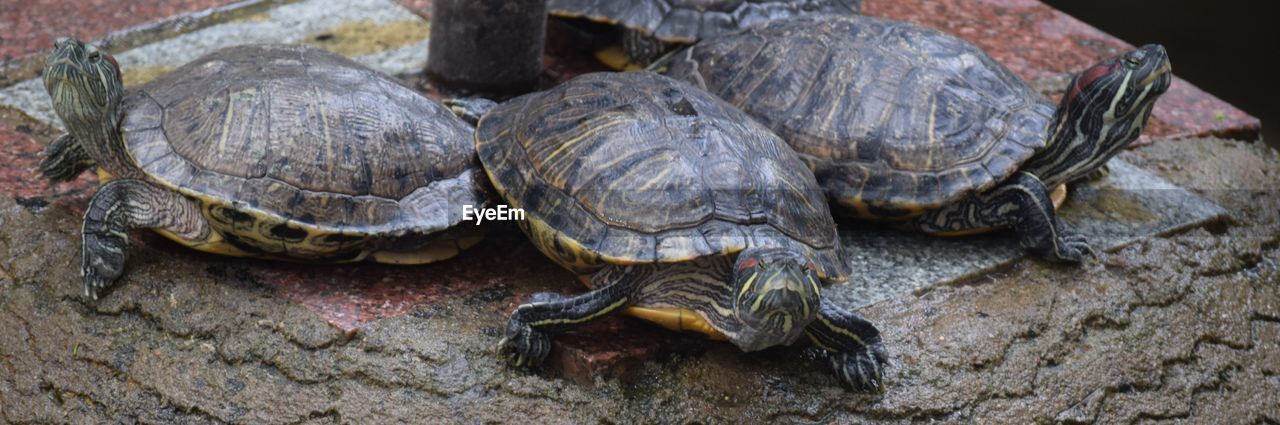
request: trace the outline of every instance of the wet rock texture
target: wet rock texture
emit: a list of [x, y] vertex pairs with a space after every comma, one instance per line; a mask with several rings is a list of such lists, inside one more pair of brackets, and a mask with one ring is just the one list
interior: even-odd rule
[[[802, 348], [778, 348], [747, 355], [727, 345], [660, 331], [661, 354], [613, 376], [577, 383], [569, 365], [535, 373], [511, 371], [491, 352], [508, 310], [531, 291], [564, 290], [564, 274], [552, 268], [524, 268], [488, 286], [392, 318], [377, 320], [349, 336], [299, 304], [288, 301], [244, 271], [257, 263], [138, 244], [126, 279], [97, 304], [82, 298], [78, 281], [79, 221], [64, 209], [20, 204], [5, 196], [0, 202], [0, 421], [18, 423], [182, 422], [187, 423], [543, 422], [548, 423], [619, 422], [915, 422], [1103, 423], [1161, 421], [1251, 423], [1280, 421], [1280, 199], [1280, 158], [1260, 143], [1191, 139], [1163, 143], [1123, 155], [1125, 159], [1205, 196], [1232, 211], [1229, 219], [1215, 226], [1134, 243], [1085, 268], [1071, 268], [1024, 260], [1000, 273], [871, 306], [861, 312], [882, 327], [893, 361], [884, 395], [852, 394], [838, 387], [820, 361]], [[559, 349], [571, 350], [592, 338], [621, 340], [649, 328], [622, 317], [566, 339]], [[519, 239], [499, 235], [476, 250], [482, 255], [535, 256]]]
[[[45, 98], [35, 78], [45, 44], [58, 33], [106, 39], [139, 82], [220, 44], [267, 40], [315, 43], [399, 75], [422, 66], [431, 0], [400, 0], [419, 16], [388, 1], [182, 1], [172, 4], [147, 0], [146, 4], [90, 2], [115, 7], [81, 29], [66, 27], [86, 15], [61, 6], [0, 11], [0, 82], [13, 106], [0, 111], [0, 260], [0, 423], [596, 423], [807, 423], [912, 422], [1101, 423], [1165, 421], [1239, 423], [1280, 423], [1280, 158], [1258, 144], [1178, 137], [1209, 134], [1256, 139], [1257, 120], [1186, 84], [1166, 95], [1151, 130], [1161, 142], [1121, 156], [1125, 160], [1199, 194], [1230, 210], [1230, 217], [1206, 227], [1133, 243], [1082, 269], [1021, 260], [992, 274], [877, 303], [859, 311], [881, 327], [894, 363], [883, 395], [852, 394], [838, 387], [820, 358], [800, 347], [744, 354], [729, 345], [669, 332], [628, 317], [609, 318], [558, 338], [545, 370], [529, 373], [507, 369], [493, 351], [510, 310], [535, 291], [580, 292], [571, 275], [545, 260], [511, 225], [494, 227], [484, 243], [445, 263], [418, 267], [304, 265], [220, 257], [193, 252], [147, 232], [138, 232], [125, 279], [100, 302], [89, 302], [79, 293], [79, 213], [97, 186], [92, 176], [52, 187], [32, 176], [41, 148], [59, 135], [51, 116], [32, 106]], [[1049, 94], [1062, 87], [1071, 71], [1126, 45], [1032, 0], [866, 1], [866, 12], [941, 28], [977, 42]], [[600, 66], [551, 31], [544, 79], [550, 83]], [[227, 4], [214, 12], [160, 18], [177, 12]]]

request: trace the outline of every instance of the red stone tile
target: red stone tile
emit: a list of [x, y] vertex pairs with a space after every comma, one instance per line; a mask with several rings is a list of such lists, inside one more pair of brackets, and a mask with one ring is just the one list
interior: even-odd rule
[[52, 184], [39, 177], [35, 170], [42, 158], [40, 154], [45, 146], [30, 134], [33, 130], [30, 126], [22, 124], [12, 125], [0, 125], [0, 168], [0, 193], [18, 199], [21, 203], [40, 206], [52, 203], [64, 205], [81, 212], [96, 189], [97, 179], [92, 173], [84, 173], [77, 179], [68, 183]]
[[38, 0], [16, 1], [6, 0], [4, 8], [0, 8], [0, 62], [24, 57], [33, 54], [42, 54], [58, 36], [68, 35], [87, 40], [98, 39], [114, 31], [176, 15], [233, 3], [235, 0], [141, 0], [127, 1], [105, 0], [82, 0], [70, 1]]
[[[274, 288], [281, 295], [307, 307], [341, 329], [350, 332], [372, 321], [401, 314], [446, 300], [484, 295], [475, 306], [502, 315], [508, 314], [515, 305], [504, 301], [515, 296], [504, 289], [503, 281], [507, 276], [540, 274], [554, 279], [562, 277], [568, 285], [577, 285], [572, 276], [545, 259], [513, 226], [495, 226], [486, 241], [451, 260], [436, 264], [417, 266], [397, 266], [368, 263], [336, 265], [293, 263], [254, 259], [232, 260], [244, 266], [248, 280]], [[39, 178], [35, 170], [41, 159], [44, 145], [54, 137], [48, 129], [33, 129], [33, 125], [0, 108], [0, 160], [0, 194], [18, 199], [21, 203], [38, 207], [53, 205], [81, 214], [97, 189], [97, 177], [88, 171], [72, 182], [53, 185]], [[182, 252], [191, 262], [213, 255], [186, 249], [154, 233], [133, 232], [135, 242], [166, 252]], [[521, 299], [529, 294], [517, 294]]]
[[[258, 281], [274, 288], [282, 295], [307, 307], [344, 331], [351, 332], [375, 320], [398, 315], [434, 304], [444, 300], [477, 298], [473, 306], [506, 316], [514, 307], [514, 297], [504, 285], [503, 281], [511, 275], [526, 276], [536, 273], [553, 276], [562, 275], [566, 283], [571, 285], [576, 282], [570, 274], [557, 268], [533, 248], [514, 227], [507, 226], [478, 245], [447, 261], [419, 266], [400, 266], [365, 263], [334, 265], [255, 261], [249, 273]], [[529, 294], [517, 294], [521, 299]]]
[[[1128, 50], [1132, 46], [1036, 0], [865, 0], [862, 11], [867, 15], [907, 21], [934, 28], [959, 36], [982, 48], [1026, 80], [1058, 79], [1066, 82], [1063, 76], [1083, 69], [1100, 60]], [[1152, 138], [1161, 139], [1210, 134], [1252, 140], [1256, 138], [1260, 129], [1259, 120], [1181, 79], [1176, 79], [1170, 91], [1158, 101], [1148, 131], [1137, 143], [1149, 143]], [[1171, 57], [1175, 71], [1177, 67], [1177, 57]]]
[[555, 337], [546, 365], [560, 375], [581, 385], [592, 385], [596, 376], [608, 379], [624, 378], [643, 362], [657, 360], [672, 354], [694, 354], [702, 352], [716, 343], [696, 334], [681, 334], [669, 331], [639, 319], [619, 316], [612, 316], [592, 322], [574, 331]]

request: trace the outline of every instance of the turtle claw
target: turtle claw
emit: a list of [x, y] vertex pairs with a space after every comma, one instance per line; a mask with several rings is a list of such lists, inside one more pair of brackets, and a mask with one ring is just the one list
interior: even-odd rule
[[1086, 237], [1069, 230], [1061, 225], [1056, 226], [1058, 231], [1056, 237], [1050, 236], [1049, 231], [1041, 237], [1035, 237], [1023, 240], [1022, 246], [1028, 249], [1046, 260], [1070, 263], [1083, 263], [1086, 257], [1097, 258], [1097, 253], [1091, 246]]
[[829, 359], [831, 365], [842, 385], [853, 390], [867, 392], [884, 393], [884, 387], [883, 376], [885, 367], [889, 365], [888, 357], [880, 341], [876, 341], [857, 352], [839, 352], [830, 354]]
[[499, 349], [507, 359], [510, 364], [519, 368], [530, 368], [538, 366], [544, 361], [550, 350], [550, 338], [544, 333], [533, 328], [513, 316], [509, 321], [504, 338], [499, 343]]
[[36, 170], [42, 177], [53, 182], [63, 182], [73, 180], [83, 172], [95, 165], [94, 162], [70, 134], [65, 134], [46, 147], [42, 154], [43, 158]]
[[1086, 237], [1081, 235], [1072, 233], [1061, 236], [1055, 243], [1055, 247], [1053, 255], [1056, 260], [1060, 261], [1078, 263], [1083, 262], [1086, 257], [1097, 258], [1097, 253], [1090, 245]]
[[99, 295], [106, 285], [106, 281], [95, 273], [91, 274], [86, 273], [84, 277], [84, 292], [85, 296], [95, 301], [99, 299]]
[[128, 247], [127, 238], [111, 234], [105, 235], [87, 231], [83, 240], [85, 244], [83, 248], [81, 273], [84, 283], [85, 295], [93, 300], [97, 300], [103, 291], [117, 278], [122, 274], [125, 259], [123, 254]]

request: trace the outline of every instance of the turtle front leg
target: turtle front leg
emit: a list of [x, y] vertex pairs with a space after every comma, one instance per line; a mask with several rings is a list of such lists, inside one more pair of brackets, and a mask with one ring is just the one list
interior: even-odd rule
[[1020, 236], [1020, 245], [1046, 259], [1069, 262], [1081, 262], [1085, 256], [1095, 254], [1085, 238], [1064, 225], [1057, 215], [1046, 187], [1036, 176], [1026, 172], [1020, 172], [1004, 183], [987, 192], [979, 194], [948, 206], [927, 212], [913, 222], [914, 226], [927, 233], [953, 232], [979, 228], [998, 227], [1010, 227]]
[[101, 291], [122, 274], [129, 242], [128, 230], [138, 228], [152, 228], [163, 229], [185, 239], [194, 240], [205, 240], [212, 231], [202, 215], [196, 203], [172, 191], [141, 180], [121, 179], [111, 181], [101, 187], [94, 197], [85, 213], [82, 231], [82, 272], [86, 296], [97, 299]]
[[88, 169], [96, 165], [95, 161], [91, 158], [78, 141], [70, 134], [64, 134], [46, 147], [43, 153], [44, 158], [37, 169], [42, 177], [54, 182], [69, 181], [74, 179]]
[[[539, 365], [544, 361], [550, 350], [550, 336], [563, 332], [620, 310], [631, 302], [635, 286], [630, 279], [623, 278], [604, 285], [597, 279], [596, 289], [580, 295], [572, 296], [546, 292], [534, 294], [528, 302], [517, 307], [509, 319], [504, 337], [499, 344], [513, 365], [519, 367], [531, 367]], [[627, 273], [616, 273], [623, 276]]]
[[883, 391], [883, 371], [888, 362], [888, 357], [881, 341], [879, 330], [868, 321], [854, 313], [846, 311], [824, 300], [816, 317], [804, 331], [814, 345], [828, 352], [830, 364], [842, 384], [853, 389], [863, 391]]

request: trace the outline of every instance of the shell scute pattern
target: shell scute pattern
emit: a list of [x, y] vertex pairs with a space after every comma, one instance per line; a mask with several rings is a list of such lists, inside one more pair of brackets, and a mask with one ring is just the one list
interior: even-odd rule
[[374, 239], [433, 233], [461, 222], [461, 210], [446, 205], [484, 204], [479, 171], [471, 147], [471, 129], [448, 110], [398, 82], [340, 56], [312, 48], [298, 46], [260, 45], [227, 48], [196, 60], [125, 95], [123, 129], [128, 150], [138, 165], [153, 179], [199, 202], [212, 227], [240, 249], [301, 258], [341, 257], [357, 261], [369, 252], [347, 253]]
[[[667, 61], [667, 74], [699, 84], [751, 113], [791, 144], [827, 185], [824, 189], [837, 202], [881, 210], [890, 217], [914, 214], [986, 189], [1015, 172], [1018, 165], [1044, 146], [1046, 130], [1055, 108], [1003, 66], [973, 46], [936, 31], [867, 17], [805, 17], [755, 28], [742, 33], [707, 40]], [[795, 72], [756, 72], [785, 66]]]
[[619, 24], [654, 36], [662, 41], [677, 43], [692, 43], [698, 40], [754, 26], [771, 20], [810, 14], [858, 14], [862, 0], [647, 0], [625, 1], [601, 0], [550, 0], [549, 9], [553, 15]]
[[692, 258], [733, 253], [750, 246], [795, 246], [822, 259], [831, 276], [847, 276], [847, 266], [840, 259], [833, 221], [812, 176], [781, 141], [746, 116], [701, 90], [650, 73], [588, 74], [545, 92], [528, 95], [506, 102], [484, 116], [477, 131], [477, 150], [498, 190], [529, 215], [526, 230], [541, 250], [563, 266], [587, 273], [606, 262], [622, 264], [686, 261]]

